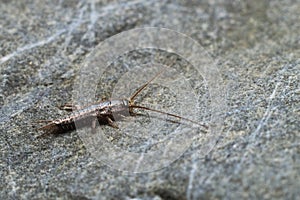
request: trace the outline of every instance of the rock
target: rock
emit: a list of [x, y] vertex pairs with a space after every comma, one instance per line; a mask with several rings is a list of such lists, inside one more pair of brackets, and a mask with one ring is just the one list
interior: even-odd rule
[[[300, 194], [300, 139], [299, 135], [300, 129], [300, 84], [299, 17], [300, 1], [228, 1], [224, 0], [207, 2], [184, 1], [120, 1], [57, 1], [2, 1], [0, 9], [0, 88], [1, 172], [0, 195], [1, 199], [200, 199], [216, 198], [237, 199], [296, 199]], [[168, 28], [187, 35], [200, 44], [216, 64], [225, 87], [227, 110], [222, 111], [224, 119], [214, 147], [211, 151], [202, 151], [207, 135], [203, 134], [195, 138], [185, 151], [173, 162], [162, 168], [142, 173], [125, 172], [116, 170], [112, 164], [94, 158], [91, 149], [100, 147], [87, 144], [83, 136], [79, 132], [73, 131], [58, 135], [50, 135], [41, 139], [35, 138], [42, 133], [36, 129], [41, 126], [37, 121], [56, 119], [69, 114], [65, 111], [59, 110], [60, 105], [73, 101], [82, 67], [101, 42], [118, 34], [132, 29], [152, 26]], [[131, 78], [131, 82], [121, 82], [127, 73], [130, 78], [136, 66], [143, 69], [151, 63], [158, 63], [168, 65], [175, 63], [172, 67], [188, 81], [199, 102], [200, 115], [189, 114], [209, 122], [209, 113], [202, 113], [211, 102], [208, 89], [213, 86], [204, 84], [207, 77], [197, 76], [193, 65], [176, 53], [153, 49], [141, 49], [127, 53], [108, 63], [95, 63], [95, 71], [102, 64], [108, 66], [101, 77], [89, 80], [89, 84], [95, 83], [98, 87], [89, 89], [95, 92], [96, 98], [109, 97], [119, 89], [127, 97], [140, 85], [145, 74], [137, 72], [137, 78]], [[153, 142], [176, 133], [180, 125], [167, 122], [163, 116], [154, 128], [159, 128], [160, 132], [149, 137], [147, 130], [147, 123], [155, 122], [150, 112], [141, 112], [145, 117], [131, 117], [128, 121], [116, 122], [122, 127], [127, 127], [128, 135], [121, 134], [123, 129], [116, 130], [108, 126], [101, 127], [110, 143], [125, 152], [136, 152], [143, 163], [143, 153], [159, 147], [149, 146]], [[176, 111], [177, 107], [183, 111], [191, 105], [178, 104], [178, 93], [154, 83], [136, 99], [140, 104], [157, 106], [161, 109]], [[131, 162], [120, 159], [120, 167]], [[175, 85], [179, 92], [185, 92], [179, 86]], [[192, 99], [182, 97], [186, 103]], [[114, 53], [107, 49], [107, 55]], [[128, 41], [133, 44], [137, 41]]]

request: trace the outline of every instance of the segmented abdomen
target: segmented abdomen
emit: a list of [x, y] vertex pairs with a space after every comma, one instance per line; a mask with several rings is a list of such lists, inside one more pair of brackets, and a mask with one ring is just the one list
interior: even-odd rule
[[54, 120], [48, 124], [40, 128], [41, 131], [42, 129], [45, 133], [42, 135], [48, 134], [52, 134], [63, 133], [67, 131], [76, 130], [74, 129], [78, 128], [91, 125], [93, 120], [96, 118], [101, 122], [106, 122], [104, 123], [108, 122], [106, 121], [108, 117], [112, 119], [113, 121], [113, 117], [112, 112], [117, 112], [126, 109], [128, 109], [128, 105], [127, 100], [115, 100], [113, 101], [107, 101], [101, 102], [98, 104], [91, 105], [84, 108], [80, 110], [75, 111], [73, 114], [67, 117], [60, 119]]

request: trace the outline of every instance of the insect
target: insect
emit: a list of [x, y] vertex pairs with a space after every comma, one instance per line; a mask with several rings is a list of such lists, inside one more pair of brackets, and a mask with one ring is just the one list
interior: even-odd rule
[[[124, 117], [124, 113], [128, 113], [132, 116], [136, 115], [133, 109], [139, 109], [146, 110], [174, 117], [175, 118], [193, 123], [205, 128], [208, 129], [208, 126], [202, 123], [197, 122], [187, 118], [182, 117], [177, 115], [154, 109], [142, 106], [135, 104], [134, 100], [137, 95], [141, 92], [156, 78], [161, 74], [162, 74], [164, 70], [162, 70], [151, 79], [147, 82], [138, 88], [137, 91], [132, 94], [129, 99], [120, 99], [105, 101], [101, 101], [85, 107], [83, 108], [76, 108], [74, 113], [66, 117], [54, 120], [42, 120], [39, 122], [47, 122], [49, 123], [39, 129], [45, 132], [37, 137], [41, 137], [48, 134], [55, 134], [62, 133], [76, 129], [75, 123], [76, 121], [76, 125], [80, 124], [80, 126], [92, 126], [92, 130], [95, 130], [97, 124], [97, 120], [100, 124], [107, 124], [115, 128], [119, 128], [115, 122], [118, 117]], [[74, 110], [74, 106], [66, 104], [64, 109], [69, 110]]]

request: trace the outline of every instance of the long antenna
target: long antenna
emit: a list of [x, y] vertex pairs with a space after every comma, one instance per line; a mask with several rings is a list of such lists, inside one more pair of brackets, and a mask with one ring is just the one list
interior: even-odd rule
[[130, 97], [129, 101], [132, 102], [137, 95], [144, 89], [156, 78], [166, 70], [167, 69], [164, 69], [162, 70], [151, 79], [143, 85]]
[[142, 106], [136, 105], [131, 105], [132, 108], [137, 108], [151, 111], [167, 115], [183, 120], [188, 121], [203, 127], [206, 129], [208, 129], [208, 126], [204, 124], [194, 121], [190, 119], [186, 118], [173, 114], [165, 112], [150, 108]]
[[138, 94], [143, 90], [156, 78], [163, 73], [166, 69], [163, 69], [158, 73], [151, 79], [148, 81], [143, 85], [131, 96], [129, 100], [130, 108], [137, 108], [151, 111], [167, 115], [183, 120], [188, 121], [203, 127], [206, 129], [208, 129], [208, 126], [204, 124], [194, 121], [190, 119], [186, 118], [173, 114], [165, 112], [150, 108], [142, 106], [136, 105], [135, 105], [133, 101]]

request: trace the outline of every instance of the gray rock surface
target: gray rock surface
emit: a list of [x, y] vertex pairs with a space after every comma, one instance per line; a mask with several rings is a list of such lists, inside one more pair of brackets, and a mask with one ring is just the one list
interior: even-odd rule
[[[300, 196], [300, 41], [300, 0], [240, 1], [236, 0], [198, 1], [148, 1], [144, 0], [124, 1], [31, 1], [4, 1], [0, 5], [0, 122], [1, 141], [0, 199], [174, 199], [249, 199], [295, 199]], [[34, 122], [41, 119], [54, 119], [67, 114], [58, 107], [71, 101], [74, 80], [86, 56], [102, 41], [120, 32], [134, 28], [147, 26], [164, 27], [187, 34], [203, 46], [214, 59], [218, 60], [218, 66], [224, 82], [228, 85], [226, 93], [228, 108], [222, 130], [222, 136], [215, 148], [204, 157], [198, 153], [202, 141], [195, 141], [180, 158], [170, 165], [154, 172], [131, 175], [117, 171], [94, 159], [75, 131], [56, 136], [51, 136], [41, 139], [35, 139], [40, 134]], [[101, 84], [102, 92], [99, 96], [109, 96], [111, 88], [109, 80]], [[141, 60], [146, 59], [146, 53], [135, 56]]]

